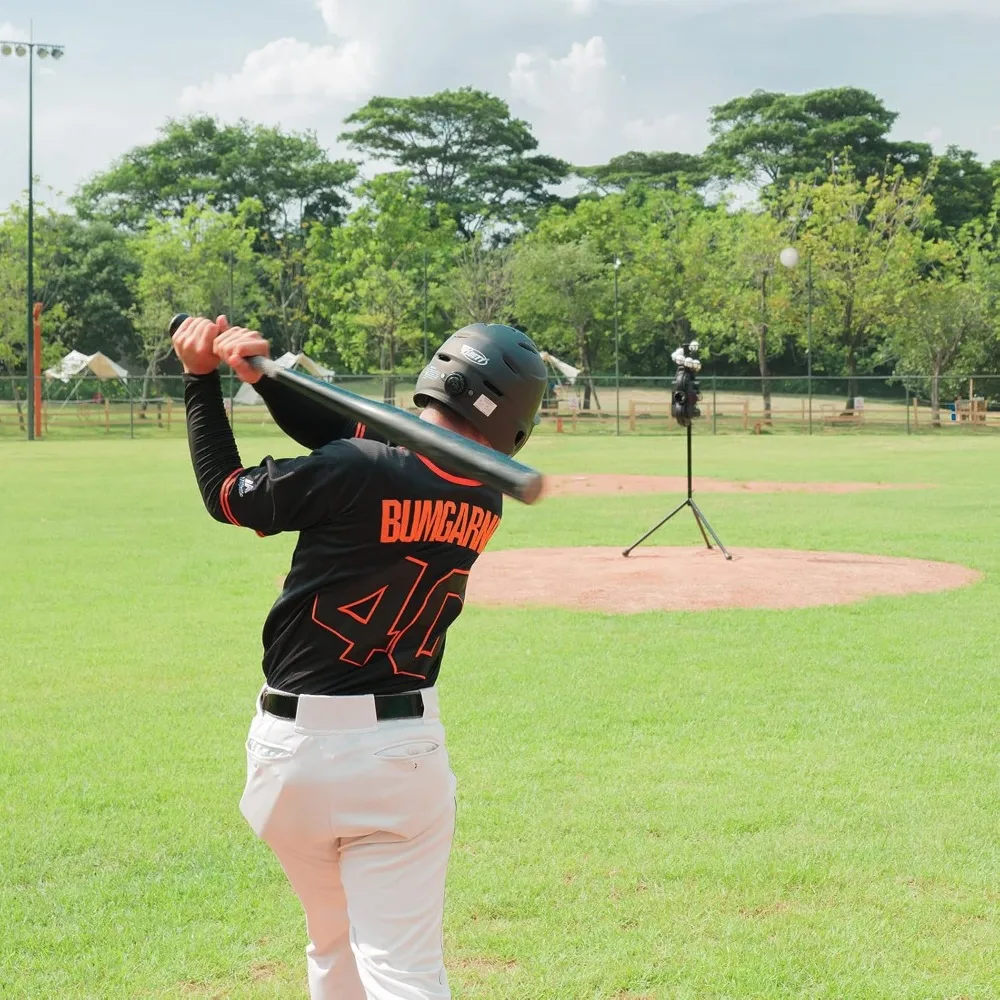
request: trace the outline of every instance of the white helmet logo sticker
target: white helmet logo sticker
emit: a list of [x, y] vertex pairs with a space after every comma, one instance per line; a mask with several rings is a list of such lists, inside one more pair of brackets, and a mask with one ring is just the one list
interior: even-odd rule
[[489, 363], [489, 359], [478, 350], [468, 345], [461, 346], [461, 352], [464, 357], [473, 363], [479, 366], [485, 366]]

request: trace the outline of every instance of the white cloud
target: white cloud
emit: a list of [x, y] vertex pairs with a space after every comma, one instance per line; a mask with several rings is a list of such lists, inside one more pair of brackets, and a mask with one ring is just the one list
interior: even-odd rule
[[681, 114], [671, 113], [651, 119], [632, 119], [625, 122], [620, 130], [629, 150], [652, 151], [670, 151], [700, 153], [704, 148], [708, 140], [707, 131], [703, 122]]
[[526, 106], [527, 114], [543, 147], [557, 155], [580, 163], [603, 155], [610, 130], [611, 110], [620, 94], [624, 78], [611, 67], [604, 38], [594, 35], [587, 42], [574, 42], [566, 56], [554, 57], [545, 52], [519, 52], [508, 75], [514, 110], [520, 104]]
[[932, 145], [936, 145], [940, 143], [944, 135], [943, 130], [939, 127], [935, 126], [924, 132], [923, 137], [924, 141]]
[[179, 103], [186, 110], [214, 111], [252, 114], [262, 101], [275, 102], [299, 101], [314, 106], [330, 102], [355, 101], [369, 94], [377, 75], [377, 53], [368, 43], [357, 40], [348, 41], [340, 45], [314, 45], [291, 38], [282, 38], [248, 54], [240, 71], [229, 75], [220, 73], [202, 84], [185, 87]]
[[0, 38], [10, 41], [19, 41], [28, 39], [28, 32], [22, 29], [15, 27], [11, 22], [0, 22]]
[[731, 6], [788, 7], [797, 15], [833, 14], [908, 15], [912, 16], [970, 14], [988, 17], [1000, 17], [1000, 2], [996, 0], [561, 0], [577, 7], [582, 3], [589, 11], [601, 3], [607, 6], [666, 6], [684, 10], [715, 10]]
[[594, 36], [585, 43], [574, 43], [566, 56], [554, 59], [546, 54], [518, 53], [509, 75], [513, 96], [541, 110], [568, 112], [572, 114], [595, 108], [584, 104], [585, 99], [596, 97], [601, 104], [606, 85], [608, 65], [605, 42], [601, 36]]

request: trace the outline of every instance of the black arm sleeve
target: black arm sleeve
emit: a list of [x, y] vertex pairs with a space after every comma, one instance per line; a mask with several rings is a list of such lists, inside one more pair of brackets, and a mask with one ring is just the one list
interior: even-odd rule
[[254, 384], [254, 388], [264, 401], [276, 424], [284, 433], [301, 445], [312, 450], [316, 450], [333, 441], [358, 436], [359, 423], [329, 410], [320, 404], [276, 380], [264, 377]]
[[189, 446], [197, 482], [206, 508], [215, 520], [227, 522], [221, 498], [223, 485], [242, 468], [239, 453], [224, 406], [220, 378], [217, 370], [206, 375], [184, 374], [184, 398]]

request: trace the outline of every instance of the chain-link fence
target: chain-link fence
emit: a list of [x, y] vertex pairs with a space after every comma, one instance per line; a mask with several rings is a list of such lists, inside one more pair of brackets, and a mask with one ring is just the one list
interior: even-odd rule
[[[885, 377], [833, 378], [770, 378], [766, 400], [760, 378], [701, 377], [700, 433], [729, 434], [814, 433], [1000, 433], [1000, 374], [958, 379], [916, 376], [886, 381]], [[45, 382], [39, 423], [42, 437], [57, 439], [105, 436], [156, 437], [185, 435], [183, 384], [179, 377], [163, 377], [147, 381], [138, 376], [125, 383], [85, 378], [68, 384]], [[682, 433], [671, 415], [672, 377], [595, 377], [562, 384], [551, 383], [542, 408], [542, 432], [574, 434], [589, 433], [630, 435]], [[227, 409], [236, 430], [258, 434], [278, 432], [260, 397], [231, 376], [223, 375]], [[412, 410], [413, 375], [388, 378], [380, 376], [337, 376], [332, 382], [356, 393]], [[27, 436], [26, 378], [0, 378], [0, 439]]]

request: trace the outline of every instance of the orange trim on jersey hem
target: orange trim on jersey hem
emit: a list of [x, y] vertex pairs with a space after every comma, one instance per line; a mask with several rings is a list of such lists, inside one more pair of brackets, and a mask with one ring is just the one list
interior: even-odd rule
[[429, 468], [433, 472], [441, 478], [447, 481], [457, 485], [472, 487], [481, 487], [482, 483], [474, 480], [462, 478], [449, 474], [440, 468], [424, 456], [415, 453], [417, 458]]

